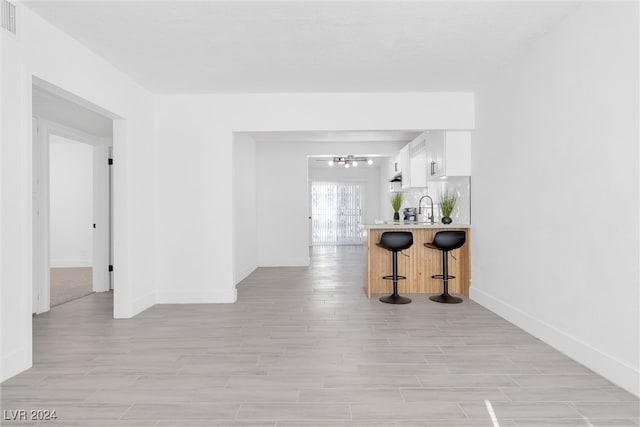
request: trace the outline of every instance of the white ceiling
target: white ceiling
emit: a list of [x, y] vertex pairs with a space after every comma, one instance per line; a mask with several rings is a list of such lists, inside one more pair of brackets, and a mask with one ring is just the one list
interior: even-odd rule
[[578, 2], [516, 1], [446, 1], [354, 1], [350, 2], [290, 1], [41, 1], [26, 0], [26, 4], [37, 13], [112, 63], [154, 93], [338, 92], [432, 91], [437, 90], [473, 90], [478, 78], [500, 66], [541, 36], [577, 6]]

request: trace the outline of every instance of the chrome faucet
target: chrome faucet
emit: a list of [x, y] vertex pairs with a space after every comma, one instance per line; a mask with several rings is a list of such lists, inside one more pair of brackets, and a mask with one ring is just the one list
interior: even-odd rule
[[422, 200], [425, 198], [428, 198], [430, 202], [431, 213], [432, 214], [426, 218], [431, 221], [429, 222], [433, 225], [435, 221], [434, 216], [434, 209], [433, 200], [429, 195], [425, 195], [420, 198], [419, 203], [419, 214], [423, 214]]

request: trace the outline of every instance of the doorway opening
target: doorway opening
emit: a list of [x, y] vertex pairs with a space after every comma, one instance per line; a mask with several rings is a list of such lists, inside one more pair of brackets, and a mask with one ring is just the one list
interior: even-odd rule
[[93, 147], [87, 144], [50, 133], [49, 140], [49, 157], [50, 245], [50, 306], [53, 307], [93, 293], [93, 254], [94, 238], [92, 230], [93, 216]]
[[[238, 283], [259, 267], [285, 266], [290, 267], [308, 267], [311, 261], [310, 248], [327, 250], [338, 240], [342, 250], [351, 245], [362, 247], [366, 230], [357, 226], [346, 231], [347, 226], [337, 227], [330, 233], [328, 223], [315, 220], [315, 240], [311, 182], [337, 182], [361, 185], [360, 210], [343, 211], [351, 224], [371, 224], [380, 218], [391, 217], [388, 199], [391, 158], [405, 145], [420, 133], [413, 130], [359, 130], [317, 131], [265, 131], [233, 132], [233, 164], [233, 255], [234, 283]], [[359, 164], [351, 163], [349, 167], [340, 164], [330, 165], [328, 160], [351, 155]], [[333, 234], [334, 238], [328, 239], [328, 234]], [[335, 212], [332, 216], [337, 223]]]
[[46, 312], [52, 307], [87, 295], [94, 292], [105, 292], [112, 289], [111, 269], [112, 261], [111, 204], [111, 153], [113, 120], [101, 115], [36, 84], [32, 88], [33, 98], [33, 301], [32, 312], [36, 314]]

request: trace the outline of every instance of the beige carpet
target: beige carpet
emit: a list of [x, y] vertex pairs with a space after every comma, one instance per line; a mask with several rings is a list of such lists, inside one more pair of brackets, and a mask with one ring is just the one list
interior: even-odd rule
[[51, 291], [50, 300], [51, 307], [55, 306], [83, 297], [92, 293], [92, 267], [76, 267], [74, 268], [50, 268]]

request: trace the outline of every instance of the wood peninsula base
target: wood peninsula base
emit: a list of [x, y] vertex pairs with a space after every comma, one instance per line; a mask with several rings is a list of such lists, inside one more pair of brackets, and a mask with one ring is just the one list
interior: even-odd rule
[[449, 293], [468, 296], [471, 278], [470, 245], [470, 226], [456, 224], [448, 225], [415, 225], [401, 224], [397, 225], [388, 224], [384, 225], [368, 225], [368, 238], [367, 242], [368, 252], [368, 272], [367, 293], [368, 299], [373, 294], [392, 294], [392, 281], [381, 279], [386, 275], [392, 275], [392, 252], [375, 245], [380, 241], [381, 234], [386, 231], [412, 231], [414, 243], [412, 247], [398, 254], [398, 274], [407, 278], [398, 282], [398, 291], [399, 295], [408, 294], [440, 294], [443, 290], [442, 279], [433, 279], [431, 275], [442, 274], [442, 252], [425, 247], [423, 243], [432, 242], [436, 232], [448, 230], [463, 230], [467, 233], [465, 244], [460, 248], [450, 252], [449, 261], [449, 273], [457, 278], [449, 280]]

